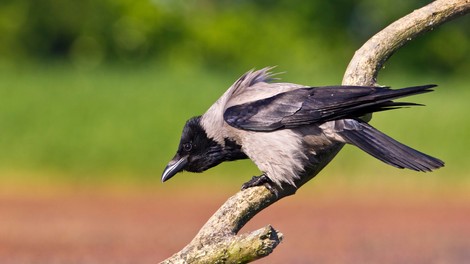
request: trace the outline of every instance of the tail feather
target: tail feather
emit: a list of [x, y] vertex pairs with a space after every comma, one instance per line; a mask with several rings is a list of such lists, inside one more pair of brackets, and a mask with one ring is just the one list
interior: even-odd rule
[[444, 166], [444, 162], [438, 159], [411, 148], [399, 142], [377, 130], [366, 123], [360, 122], [360, 130], [344, 130], [337, 133], [344, 138], [346, 142], [354, 145], [378, 159], [388, 164], [398, 168], [406, 168], [417, 171], [427, 172]]

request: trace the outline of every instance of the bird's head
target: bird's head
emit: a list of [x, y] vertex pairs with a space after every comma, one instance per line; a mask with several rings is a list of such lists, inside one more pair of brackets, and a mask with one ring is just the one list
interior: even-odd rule
[[163, 182], [169, 179], [179, 172], [183, 171], [196, 172], [201, 172], [213, 167], [226, 160], [229, 160], [225, 146], [224, 146], [209, 138], [200, 121], [201, 117], [200, 116], [189, 119], [186, 123], [184, 127], [176, 155], [174, 157], [167, 165], [162, 175], [162, 180]]

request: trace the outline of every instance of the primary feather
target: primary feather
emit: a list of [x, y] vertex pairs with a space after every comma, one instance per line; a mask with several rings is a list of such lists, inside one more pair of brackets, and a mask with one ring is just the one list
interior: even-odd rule
[[393, 109], [399, 107], [417, 105], [413, 103], [396, 102], [390, 101], [397, 98], [433, 91], [429, 88], [435, 87], [435, 85], [426, 85], [393, 90], [383, 87], [345, 86], [340, 86], [301, 88], [286, 92], [281, 93], [271, 97], [241, 104], [230, 107], [224, 112], [224, 118], [227, 123], [234, 127], [247, 130], [260, 131], [271, 131], [283, 128], [293, 128], [316, 123], [320, 124], [327, 121], [336, 120], [344, 118], [356, 118], [369, 113]]

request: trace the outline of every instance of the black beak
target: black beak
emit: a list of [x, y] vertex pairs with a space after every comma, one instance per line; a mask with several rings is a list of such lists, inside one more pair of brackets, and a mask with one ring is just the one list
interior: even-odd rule
[[187, 156], [179, 157], [175, 156], [168, 164], [163, 172], [161, 180], [164, 182], [172, 177], [179, 172], [186, 166], [188, 157]]

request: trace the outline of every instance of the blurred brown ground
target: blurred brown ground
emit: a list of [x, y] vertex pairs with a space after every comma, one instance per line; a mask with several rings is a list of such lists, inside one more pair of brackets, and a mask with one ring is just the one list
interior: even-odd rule
[[[156, 187], [132, 190], [112, 190], [105, 188], [61, 188], [42, 191], [24, 189], [0, 192], [0, 263], [157, 263], [179, 250], [190, 240], [208, 218], [236, 189], [231, 187], [204, 189], [200, 186], [162, 188], [157, 183]], [[272, 255], [256, 263], [470, 263], [470, 194], [460, 191], [454, 192], [450, 189], [442, 191], [397, 191], [396, 187], [384, 193], [383, 189], [364, 190], [335, 187], [325, 191], [313, 184], [291, 197], [286, 198], [256, 216], [241, 232], [246, 232], [270, 224], [284, 234], [284, 240]]]

